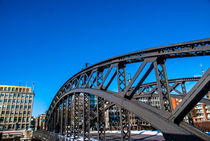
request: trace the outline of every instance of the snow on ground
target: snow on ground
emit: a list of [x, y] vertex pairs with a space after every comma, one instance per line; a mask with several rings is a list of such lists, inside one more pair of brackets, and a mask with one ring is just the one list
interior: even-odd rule
[[[162, 136], [162, 133], [160, 131], [156, 130], [157, 131], [147, 130], [143, 130], [139, 131], [137, 130], [133, 130], [132, 129], [131, 134], [140, 134], [140, 135], [142, 134], [147, 135], [158, 136]], [[69, 137], [58, 135], [59, 140], [63, 140], [64, 139], [66, 141], [83, 141], [83, 137], [79, 137], [79, 138], [75, 140], [72, 135], [72, 137]], [[106, 131], [106, 133], [119, 133], [120, 135], [121, 131], [117, 130], [113, 131]], [[97, 141], [96, 139], [92, 139], [91, 137], [90, 141]], [[97, 131], [92, 131], [89, 133], [97, 133]]]

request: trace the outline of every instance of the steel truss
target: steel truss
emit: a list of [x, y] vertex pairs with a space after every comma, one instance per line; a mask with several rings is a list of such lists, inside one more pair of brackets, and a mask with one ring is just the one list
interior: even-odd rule
[[[129, 140], [130, 141], [131, 139], [130, 122], [130, 114], [126, 109], [122, 108], [120, 108], [120, 118], [121, 134], [121, 139], [122, 141], [127, 140]], [[126, 83], [126, 75], [125, 66], [119, 64], [118, 67], [117, 71], [118, 81], [118, 91], [119, 93], [123, 92], [126, 88], [127, 84]]]
[[83, 122], [84, 120], [83, 127], [83, 137], [85, 141], [89, 141], [90, 139], [90, 101], [89, 94], [85, 93], [84, 92], [83, 107]]
[[[164, 46], [145, 50], [114, 57], [91, 66], [79, 72], [69, 79], [60, 89], [55, 96], [49, 108], [47, 115], [47, 126], [56, 132], [58, 128], [62, 134], [63, 133], [69, 135], [73, 132], [76, 139], [80, 133], [79, 121], [83, 118], [83, 135], [87, 141], [90, 138], [89, 133], [90, 129], [97, 120], [98, 140], [105, 140], [105, 132], [104, 111], [108, 109], [104, 107], [105, 100], [120, 107], [122, 140], [130, 140], [130, 133], [129, 112], [133, 113], [148, 122], [154, 127], [163, 132], [164, 136], [167, 140], [210, 140], [210, 137], [204, 133], [185, 123], [183, 119], [199, 101], [208, 104], [210, 104], [209, 100], [203, 98], [210, 88], [210, 68], [202, 78], [186, 78], [174, 80], [168, 80], [165, 65], [166, 59], [174, 58], [210, 55], [210, 39], [201, 40], [188, 42]], [[131, 80], [126, 84], [126, 76], [125, 69], [128, 64], [139, 62], [141, 64]], [[153, 107], [137, 100], [142, 97], [152, 97], [157, 95], [160, 99], [161, 106], [160, 109]], [[180, 98], [183, 100], [174, 111], [171, 105], [171, 97]], [[93, 95], [97, 96], [97, 105], [89, 110], [89, 95]], [[152, 83], [144, 84], [146, 79], [151, 73], [154, 69], [156, 81]], [[198, 81], [194, 87], [188, 92], [186, 91], [185, 84], [186, 81]], [[118, 92], [112, 91], [109, 89], [115, 80], [117, 80], [118, 86]], [[182, 90], [175, 89], [180, 85]], [[80, 103], [81, 99], [83, 95], [83, 104]], [[69, 125], [74, 130], [69, 131]], [[172, 91], [178, 93], [173, 96]], [[70, 103], [68, 96], [72, 96]], [[86, 121], [90, 120], [90, 126]], [[72, 120], [68, 117], [75, 117]], [[68, 110], [64, 109], [68, 106]], [[81, 116], [81, 108], [83, 112]], [[69, 112], [65, 113], [64, 110]], [[66, 126], [66, 121], [68, 126]]]

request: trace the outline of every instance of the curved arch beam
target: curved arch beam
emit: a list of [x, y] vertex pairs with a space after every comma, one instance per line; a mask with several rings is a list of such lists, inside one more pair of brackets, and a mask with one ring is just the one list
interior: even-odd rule
[[139, 102], [135, 100], [129, 100], [120, 96], [115, 93], [105, 92], [100, 90], [87, 88], [78, 88], [80, 89], [75, 89], [70, 91], [70, 92], [65, 93], [58, 101], [59, 101], [66, 96], [69, 95], [76, 93], [86, 93], [93, 94], [93, 95], [101, 97], [122, 107], [140, 117], [146, 121], [152, 124], [152, 126], [161, 131], [165, 134], [168, 135], [174, 139], [178, 139], [177, 140], [182, 136], [182, 138], [197, 140], [200, 140], [200, 138], [199, 138], [191, 133], [191, 132], [186, 130], [186, 129], [180, 127], [167, 119], [170, 115], [168, 112], [160, 110], [141, 102]]
[[[67, 81], [66, 82], [59, 90], [56, 95], [58, 95], [60, 91], [62, 91], [65, 86], [71, 81], [78, 77], [80, 77], [81, 74], [94, 71], [96, 69], [102, 67], [107, 68], [109, 65], [117, 63], [123, 62], [126, 64], [137, 62], [141, 62], [142, 61], [146, 58], [156, 57], [171, 58], [177, 58], [184, 57], [197, 56], [210, 55], [210, 38], [206, 39], [192, 41], [180, 43], [168, 45], [154, 48], [147, 49], [126, 54], [114, 57], [111, 58], [98, 63], [84, 69], [76, 74]], [[53, 104], [54, 98], [51, 104]]]

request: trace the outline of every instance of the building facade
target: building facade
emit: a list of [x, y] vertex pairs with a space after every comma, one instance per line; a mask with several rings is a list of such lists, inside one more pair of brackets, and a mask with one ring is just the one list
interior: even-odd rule
[[34, 92], [31, 91], [31, 87], [15, 86], [4, 85], [0, 85], [0, 130], [6, 131], [11, 130], [27, 130], [30, 126], [31, 119], [32, 115], [32, 111], [34, 95]]
[[35, 131], [38, 130], [45, 130], [46, 118], [46, 114], [43, 114], [39, 115], [39, 116], [35, 118]]

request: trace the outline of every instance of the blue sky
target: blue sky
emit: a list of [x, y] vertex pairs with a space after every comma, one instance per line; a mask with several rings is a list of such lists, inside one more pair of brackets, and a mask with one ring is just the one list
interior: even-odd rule
[[[26, 85], [26, 81], [30, 86], [35, 81], [35, 98], [34, 102], [33, 115], [37, 115], [45, 112], [48, 108], [52, 99], [63, 83], [84, 67], [86, 62], [93, 64], [111, 57], [135, 51], [153, 47], [175, 43], [206, 38], [210, 38], [210, 0], [189, 1], [181, 0], [175, 1], [158, 0], [160, 1], [150, 0], [146, 1], [134, 0], [129, 1], [117, 0], [91, 1], [93, 0], [67, 0], [69, 1], [57, 0], [17, 0], [0, 0], [0, 41], [1, 57], [0, 84], [15, 85]], [[168, 74], [170, 78], [201, 75], [200, 63], [206, 72], [210, 64], [209, 57], [197, 58], [192, 58], [172, 60], [168, 60]]]

